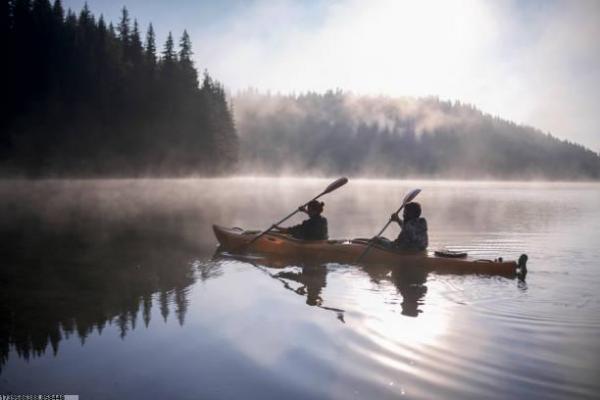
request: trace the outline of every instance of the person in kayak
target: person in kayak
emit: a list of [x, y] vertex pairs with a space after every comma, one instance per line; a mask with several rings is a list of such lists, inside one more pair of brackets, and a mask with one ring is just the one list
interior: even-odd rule
[[309, 219], [305, 220], [300, 224], [288, 228], [276, 227], [279, 232], [286, 233], [292, 235], [294, 238], [304, 240], [328, 240], [328, 228], [327, 219], [321, 215], [325, 204], [316, 200], [313, 200], [308, 203], [306, 208], [301, 206], [299, 210], [308, 214]]
[[393, 243], [393, 247], [402, 250], [417, 250], [421, 251], [426, 250], [428, 243], [428, 230], [426, 218], [421, 217], [421, 212], [422, 212], [420, 204], [416, 202], [411, 202], [405, 205], [403, 215], [403, 219], [402, 221], [396, 213], [392, 214], [390, 219], [400, 225], [401, 231], [397, 238]]

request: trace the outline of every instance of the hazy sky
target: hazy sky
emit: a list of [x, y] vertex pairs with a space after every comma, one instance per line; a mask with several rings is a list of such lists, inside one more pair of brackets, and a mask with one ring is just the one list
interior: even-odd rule
[[[256, 0], [174, 1], [142, 0], [88, 0], [89, 7], [96, 14], [102, 13], [108, 20], [117, 21], [123, 4], [138, 19], [144, 32], [148, 22], [153, 22], [161, 44], [170, 29], [178, 38], [186, 27], [193, 40], [196, 64], [199, 69], [206, 68], [232, 92], [249, 87], [282, 92], [318, 91], [339, 88], [357, 93], [399, 96], [435, 96], [474, 104], [484, 111], [517, 122], [535, 126], [556, 136], [578, 142], [600, 152], [600, 1], [592, 0], [496, 0], [418, 0], [333, 0], [329, 1]], [[64, 0], [65, 6], [78, 10], [83, 6], [84, 0]]]

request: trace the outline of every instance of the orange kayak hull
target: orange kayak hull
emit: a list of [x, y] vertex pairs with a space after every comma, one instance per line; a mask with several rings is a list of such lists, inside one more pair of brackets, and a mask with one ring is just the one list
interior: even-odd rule
[[[358, 259], [367, 247], [368, 241], [364, 239], [312, 241], [299, 240], [285, 234], [270, 232], [250, 243], [261, 232], [255, 231], [246, 231], [239, 228], [228, 228], [213, 224], [213, 231], [223, 250], [234, 254], [247, 253], [297, 260], [309, 260], [313, 262], [334, 262], [352, 264], [356, 264]], [[447, 273], [463, 273], [496, 274], [508, 276], [514, 276], [517, 271], [518, 263], [513, 260], [485, 260], [466, 257], [458, 258], [439, 256], [427, 251], [418, 252], [400, 251], [379, 246], [375, 244], [361, 260], [360, 264], [382, 264], [390, 266], [409, 267], [416, 267], [431, 271]]]

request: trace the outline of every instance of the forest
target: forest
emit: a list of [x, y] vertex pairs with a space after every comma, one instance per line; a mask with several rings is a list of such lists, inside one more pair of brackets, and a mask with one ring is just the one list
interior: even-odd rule
[[242, 168], [268, 174], [314, 174], [401, 178], [405, 177], [467, 179], [494, 179], [595, 180], [600, 177], [600, 155], [582, 146], [565, 141], [531, 127], [519, 125], [482, 112], [471, 105], [441, 100], [435, 97], [421, 98], [394, 98], [383, 96], [361, 96], [339, 90], [322, 93], [310, 93], [285, 95], [260, 92], [250, 88], [234, 97], [235, 116], [240, 142]]
[[324, 93], [272, 94], [249, 89], [229, 98], [222, 84], [212, 78], [206, 71], [200, 77], [194, 64], [191, 39], [186, 30], [177, 41], [169, 34], [161, 50], [157, 49], [154, 31], [150, 23], [143, 36], [136, 20], [132, 20], [125, 7], [116, 26], [100, 17], [94, 17], [86, 5], [78, 14], [63, 8], [60, 0], [9, 0], [1, 2], [1, 45], [4, 50], [2, 104], [0, 111], [0, 177], [131, 177], [154, 176], [211, 176], [219, 174], [292, 174], [369, 176], [397, 178], [507, 179], [594, 180], [600, 178], [600, 156], [580, 145], [562, 140], [531, 127], [519, 125], [482, 112], [471, 105], [434, 98], [394, 98], [382, 96], [361, 96], [339, 90]]
[[9, 0], [0, 2], [1, 23], [0, 44], [4, 48], [2, 106], [0, 113], [0, 176], [50, 177], [57, 176], [82, 177], [111, 176], [116, 177], [206, 175], [230, 172], [236, 165], [238, 154], [238, 140], [230, 106], [227, 101], [223, 86], [206, 72], [200, 78], [192, 60], [192, 43], [185, 30], [177, 43], [170, 32], [161, 51], [157, 47], [152, 24], [148, 26], [143, 38], [136, 20], [132, 21], [125, 7], [117, 26], [93, 15], [86, 5], [77, 15], [71, 10], [65, 11], [60, 0]]

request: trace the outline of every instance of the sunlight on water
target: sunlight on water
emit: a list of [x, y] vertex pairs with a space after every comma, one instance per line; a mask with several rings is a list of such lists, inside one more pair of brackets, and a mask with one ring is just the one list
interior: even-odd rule
[[[143, 398], [161, 396], [172, 398], [398, 398], [597, 398], [600, 392], [596, 377], [600, 367], [600, 302], [597, 239], [600, 235], [600, 185], [594, 184], [548, 183], [511, 183], [356, 180], [324, 198], [331, 238], [370, 237], [382, 227], [410, 188], [422, 188], [419, 198], [429, 225], [430, 247], [467, 251], [474, 257], [514, 259], [523, 252], [530, 255], [527, 282], [501, 276], [452, 275], [386, 266], [290, 263], [257, 257], [215, 256], [216, 242], [210, 226], [214, 223], [261, 230], [328, 186], [330, 179], [227, 178], [223, 179], [56, 181], [7, 181], [0, 183], [0, 219], [3, 266], [0, 283], [0, 392], [77, 392], [84, 398]], [[394, 238], [399, 228], [390, 226], [385, 236]], [[297, 224], [302, 218], [295, 217], [283, 225]]]

